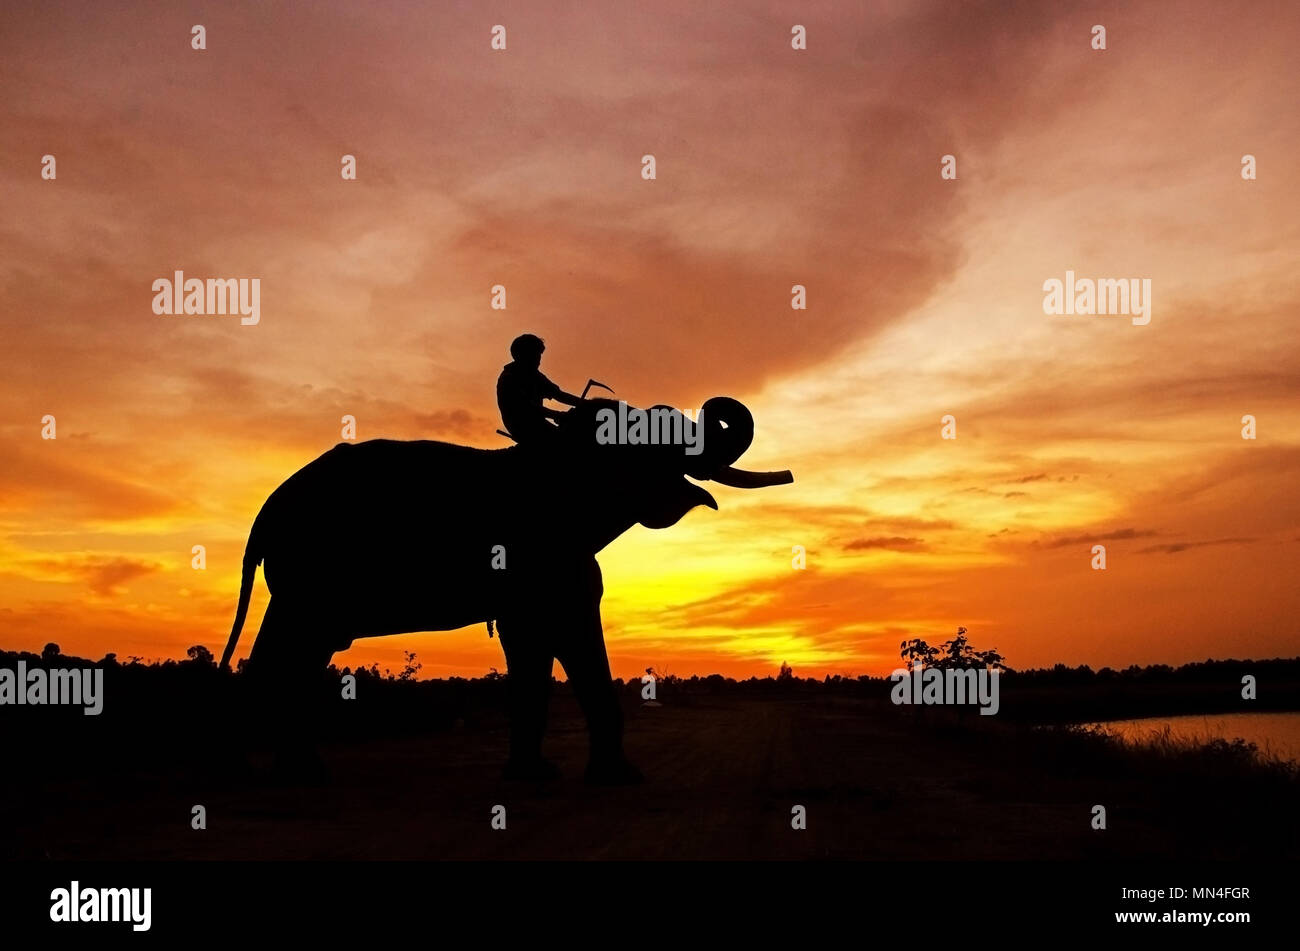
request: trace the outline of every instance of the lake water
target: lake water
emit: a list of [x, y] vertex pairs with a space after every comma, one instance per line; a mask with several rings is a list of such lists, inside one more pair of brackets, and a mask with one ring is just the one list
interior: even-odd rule
[[1146, 740], [1168, 727], [1175, 738], [1206, 740], [1218, 737], [1230, 740], [1238, 738], [1255, 743], [1262, 753], [1271, 753], [1280, 757], [1300, 761], [1300, 712], [1280, 713], [1246, 713], [1144, 718], [1103, 722], [1089, 725], [1102, 727], [1127, 740]]

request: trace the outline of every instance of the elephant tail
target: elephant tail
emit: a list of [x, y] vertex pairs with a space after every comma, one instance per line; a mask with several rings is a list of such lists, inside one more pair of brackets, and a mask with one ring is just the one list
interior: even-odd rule
[[228, 669], [246, 618], [257, 567], [263, 560], [259, 530], [263, 515], [260, 511], [251, 529], [242, 564], [242, 576], [236, 613], [229, 638], [222, 657], [220, 667], [224, 669]]

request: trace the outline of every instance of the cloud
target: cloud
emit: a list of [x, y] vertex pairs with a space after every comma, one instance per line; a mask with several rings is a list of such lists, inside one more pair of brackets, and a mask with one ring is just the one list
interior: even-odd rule
[[1157, 531], [1127, 528], [1105, 533], [1073, 536], [1054, 539], [1043, 543], [1037, 542], [1033, 544], [1046, 548], [1058, 548], [1079, 545], [1089, 545], [1097, 542], [1121, 540], [1129, 540], [1157, 535]]
[[30, 559], [18, 566], [27, 576], [45, 580], [58, 580], [85, 584], [96, 594], [105, 597], [121, 594], [128, 582], [161, 570], [163, 566], [155, 562], [119, 556], [73, 556], [71, 557]]
[[[1209, 0], [1193, 0], [1179, 17], [1154, 0], [1113, 8], [1106, 25], [1141, 57], [1090, 51], [1088, 5], [981, 1], [809, 6], [809, 51], [790, 50], [788, 12], [774, 2], [736, 13], [681, 0], [603, 9], [502, 0], [511, 52], [491, 55], [473, 5], [430, 5], [413, 31], [408, 3], [328, 0], [302, 7], [223, 3], [220, 71], [140, 2], [105, 5], [91, 18], [48, 17], [33, 5], [0, 4], [0, 50], [13, 94], [1, 102], [0, 320], [7, 352], [0, 384], [0, 542], [40, 546], [5, 558], [0, 603], [31, 607], [22, 636], [72, 641], [91, 623], [116, 645], [146, 638], [151, 652], [223, 636], [230, 606], [175, 594], [142, 555], [229, 544], [235, 564], [255, 508], [284, 477], [338, 441], [341, 414], [356, 415], [360, 438], [439, 438], [501, 446], [492, 387], [512, 336], [527, 329], [548, 338], [545, 372], [572, 392], [593, 375], [638, 405], [736, 395], [756, 410], [755, 468], [793, 468], [797, 482], [772, 493], [729, 493], [714, 526], [688, 519], [670, 535], [683, 559], [707, 559], [706, 598], [679, 607], [679, 565], [634, 536], [620, 543], [643, 583], [629, 655], [650, 644], [705, 671], [744, 656], [797, 655], [880, 665], [879, 633], [951, 629], [978, 614], [1019, 661], [1114, 663], [1224, 643], [1284, 644], [1300, 602], [1269, 542], [1296, 536], [1297, 410], [1297, 176], [1266, 174], [1244, 186], [1224, 143], [1284, 157], [1298, 151], [1288, 84], [1299, 27], [1290, 4], [1263, 0], [1224, 18]], [[1153, 324], [1043, 318], [1040, 283], [1072, 266], [1078, 274], [1153, 277]], [[261, 325], [152, 315], [150, 281], [180, 266], [189, 274], [261, 277]], [[1233, 559], [1145, 559], [1108, 578], [1141, 594], [1098, 605], [1091, 577], [1046, 550], [1153, 537], [1148, 554], [1240, 543]], [[59, 181], [41, 182], [30, 157], [58, 153]], [[35, 423], [47, 412], [59, 417], [59, 440], [41, 444]], [[805, 573], [787, 569], [794, 542], [816, 554]], [[938, 418], [953, 411], [961, 439], [939, 444]], [[358, 155], [358, 181], [338, 178], [342, 153]], [[939, 156], [957, 155], [959, 179], [939, 180]], [[1258, 416], [1259, 440], [1239, 439], [1242, 414]], [[790, 310], [792, 284], [807, 286], [809, 310]], [[478, 633], [458, 657], [498, 650]], [[643, 153], [657, 155], [658, 179], [640, 180]], [[489, 308], [494, 283], [507, 285], [508, 310]], [[88, 621], [81, 590], [104, 596]], [[148, 609], [110, 594], [149, 592]], [[63, 611], [42, 601], [63, 582]], [[1214, 61], [1233, 79], [1186, 65]], [[430, 656], [455, 639], [429, 636]]]
[[454, 409], [415, 414], [413, 422], [419, 429], [428, 432], [431, 437], [441, 434], [463, 437], [477, 437], [481, 438], [494, 427], [489, 426], [487, 421], [463, 409]]
[[96, 447], [90, 438], [64, 444], [63, 437], [45, 442], [34, 436], [30, 440], [34, 448], [22, 448], [14, 439], [4, 445], [5, 464], [0, 470], [0, 509], [12, 512], [43, 512], [46, 518], [125, 519], [166, 515], [184, 508], [187, 503], [160, 486], [149, 484], [147, 471], [132, 472], [139, 462], [128, 458], [112, 458], [113, 449], [106, 445]]
[[1251, 544], [1258, 540], [1253, 538], [1225, 538], [1193, 542], [1173, 543], [1148, 547], [1138, 550], [1137, 554], [1152, 553], [1160, 553], [1173, 554], [1195, 548], [1228, 544]]
[[845, 551], [855, 551], [879, 549], [897, 551], [914, 551], [921, 550], [924, 544], [924, 539], [912, 537], [896, 537], [878, 537], [857, 539], [849, 542], [843, 546]]
[[957, 527], [957, 523], [950, 519], [930, 518], [903, 515], [895, 516], [873, 516], [865, 520], [863, 524], [869, 527], [887, 528], [896, 531], [932, 531], [953, 529]]

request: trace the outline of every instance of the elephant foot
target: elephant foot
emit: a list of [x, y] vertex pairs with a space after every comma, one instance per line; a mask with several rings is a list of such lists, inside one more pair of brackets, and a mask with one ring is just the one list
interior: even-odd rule
[[605, 786], [633, 785], [645, 782], [645, 778], [641, 771], [623, 756], [611, 758], [592, 759], [587, 767], [584, 779], [587, 784]]
[[543, 757], [539, 756], [525, 760], [510, 759], [503, 770], [502, 779], [509, 781], [549, 781], [561, 778], [561, 771], [550, 761]]

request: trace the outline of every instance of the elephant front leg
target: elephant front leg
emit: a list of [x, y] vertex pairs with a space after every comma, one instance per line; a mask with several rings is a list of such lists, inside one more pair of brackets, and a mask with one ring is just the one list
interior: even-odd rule
[[560, 649], [557, 654], [587, 720], [590, 739], [590, 755], [585, 778], [588, 783], [600, 785], [620, 785], [643, 782], [645, 777], [625, 756], [623, 746], [624, 719], [620, 698], [614, 685], [608, 660], [599, 611], [600, 587], [599, 569], [595, 568], [594, 597], [587, 602], [575, 624], [559, 638]]
[[553, 665], [549, 644], [533, 630], [521, 628], [511, 619], [499, 619], [496, 625], [507, 662], [509, 711], [509, 757], [502, 776], [506, 779], [553, 779], [559, 776], [559, 770], [541, 755], [542, 741], [546, 730]]

